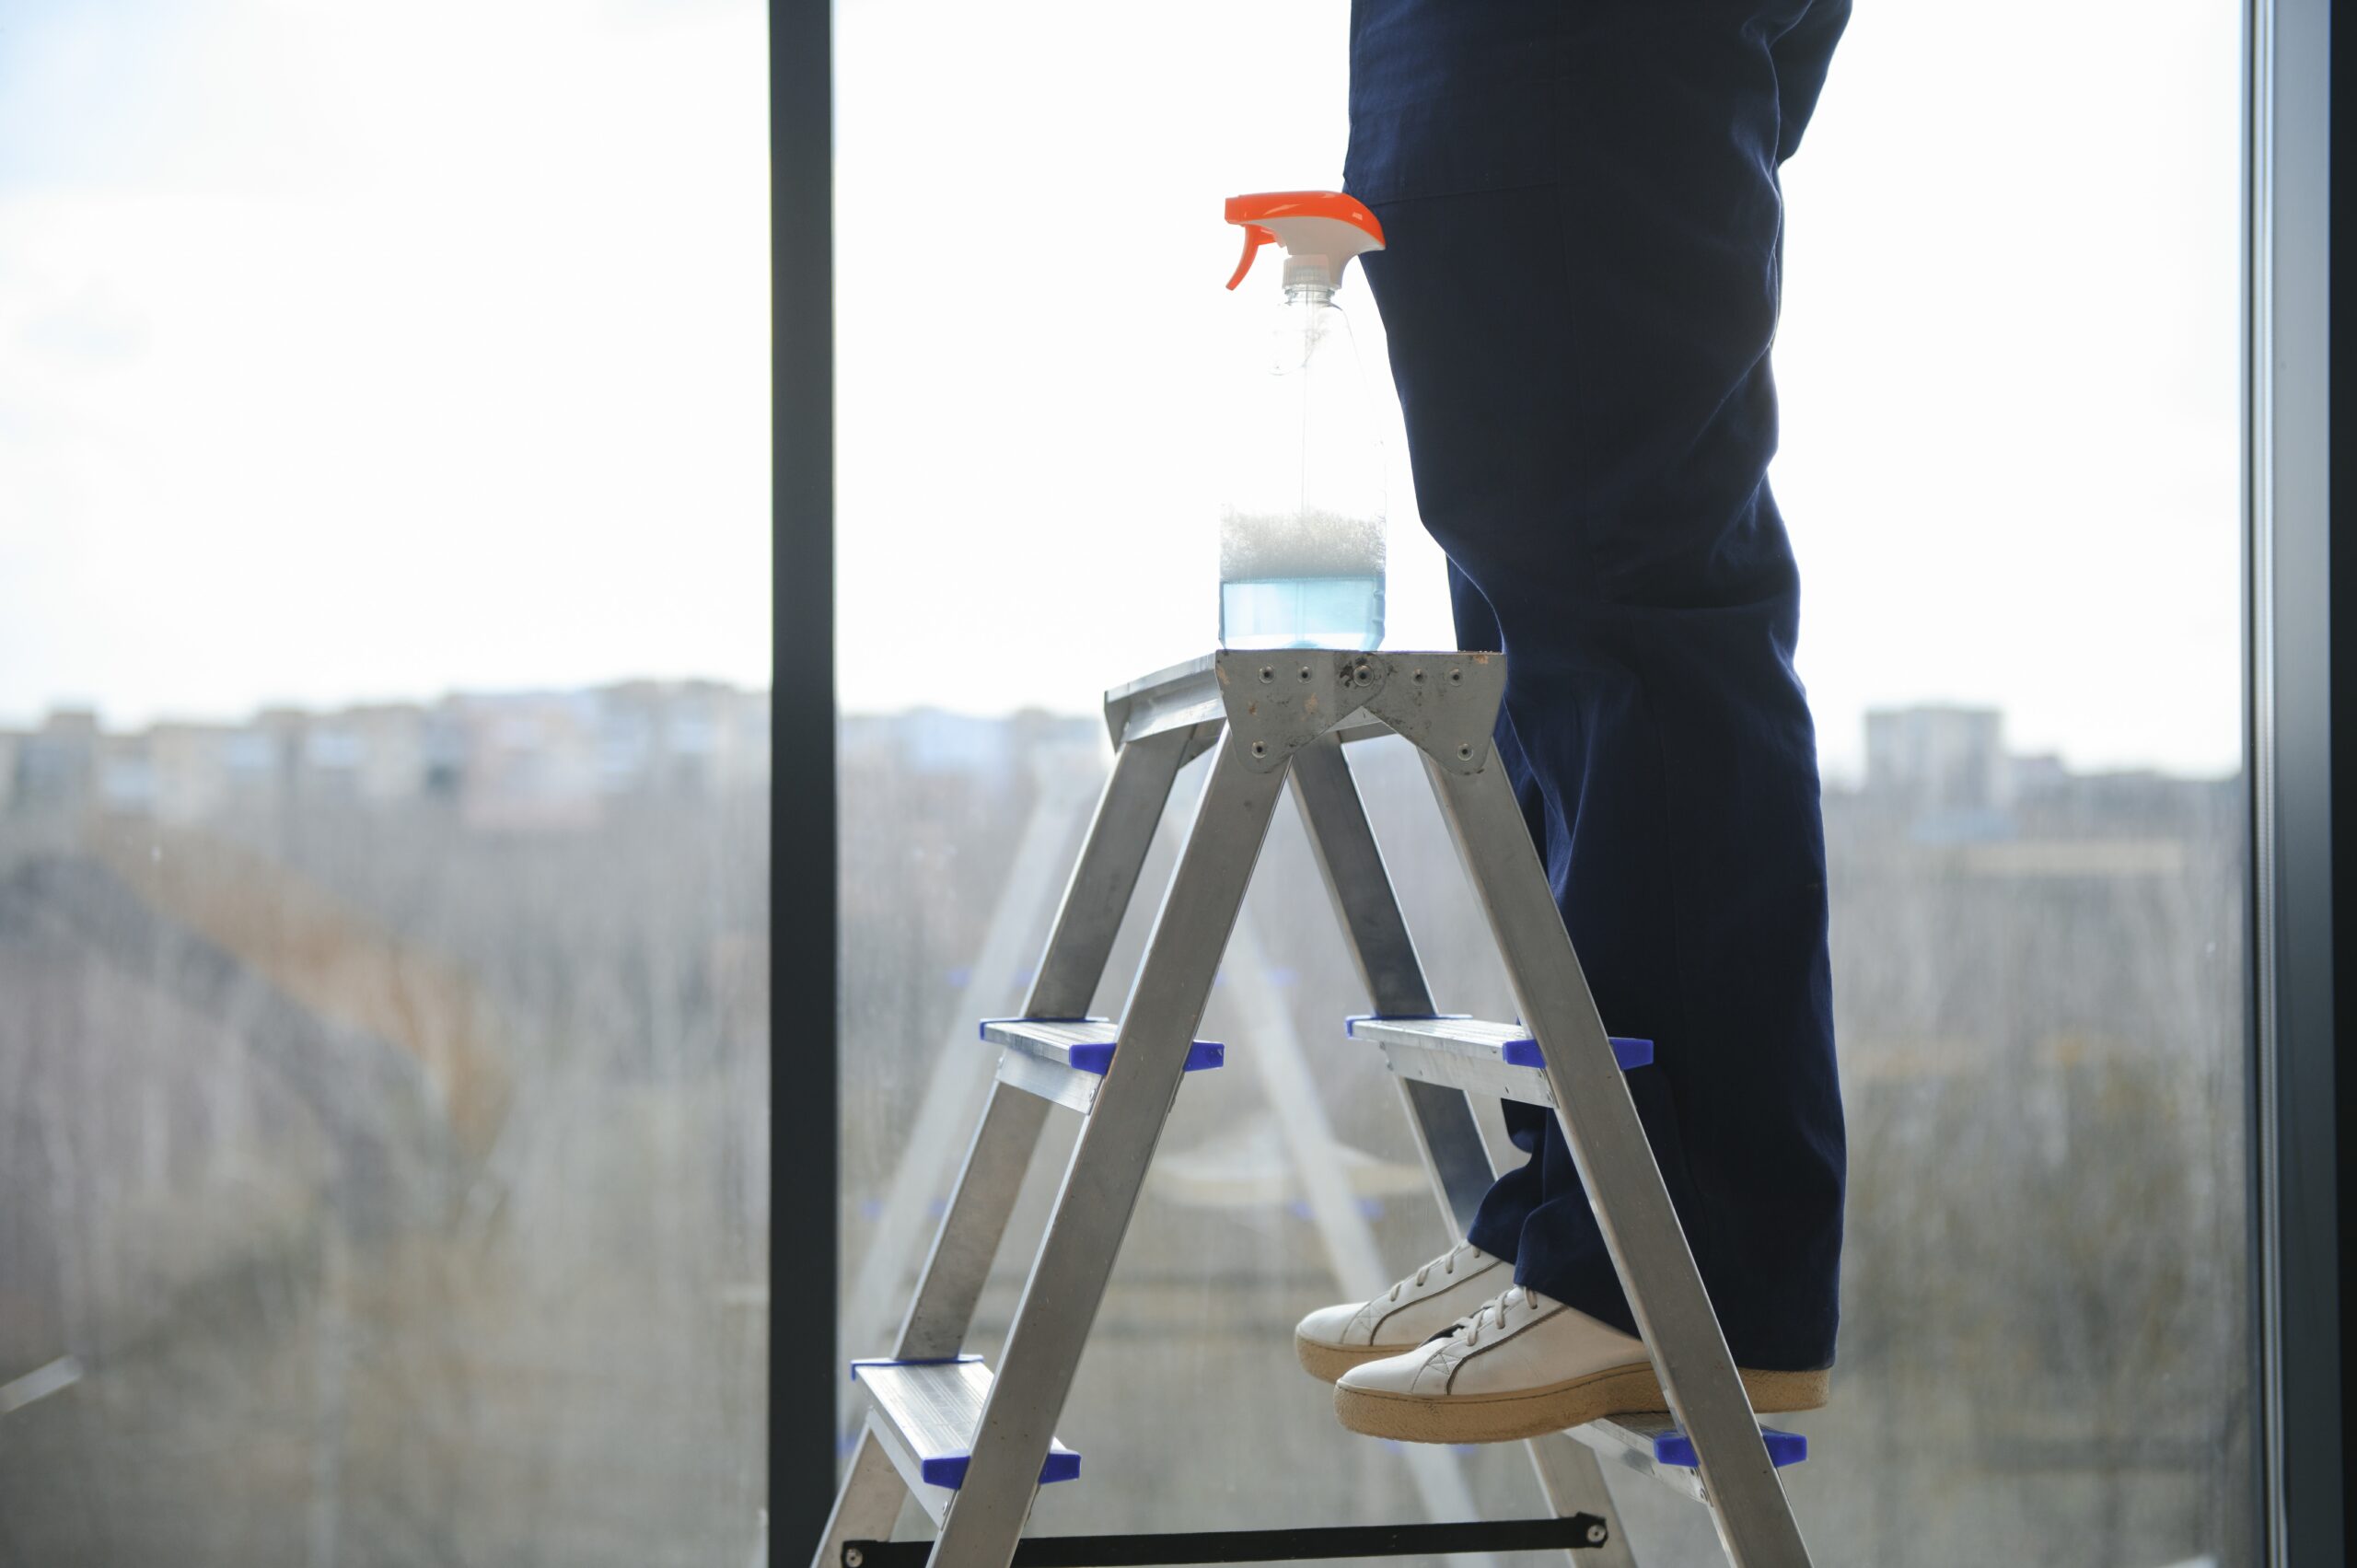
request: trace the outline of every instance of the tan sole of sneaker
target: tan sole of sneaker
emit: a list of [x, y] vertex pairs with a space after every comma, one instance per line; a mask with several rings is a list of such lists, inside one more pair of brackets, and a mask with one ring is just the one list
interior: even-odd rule
[[1329, 1384], [1336, 1383], [1344, 1373], [1369, 1362], [1402, 1353], [1413, 1346], [1365, 1347], [1337, 1347], [1308, 1340], [1297, 1334], [1295, 1342], [1297, 1358], [1304, 1369], [1316, 1378]]
[[[1408, 1442], [1465, 1444], [1519, 1440], [1574, 1427], [1612, 1415], [1664, 1410], [1667, 1403], [1650, 1363], [1605, 1370], [1548, 1388], [1482, 1395], [1425, 1397], [1337, 1387], [1336, 1409], [1342, 1426], [1357, 1434]], [[1767, 1372], [1742, 1370], [1739, 1374], [1756, 1412], [1763, 1414], [1810, 1411], [1826, 1404], [1829, 1379], [1827, 1372]]]

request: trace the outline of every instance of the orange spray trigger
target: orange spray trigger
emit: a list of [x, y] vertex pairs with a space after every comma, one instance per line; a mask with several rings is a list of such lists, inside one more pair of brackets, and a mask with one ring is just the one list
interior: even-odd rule
[[1230, 197], [1225, 203], [1225, 220], [1246, 228], [1244, 255], [1226, 287], [1236, 289], [1249, 271], [1260, 247], [1273, 241], [1288, 252], [1287, 279], [1322, 280], [1329, 290], [1338, 285], [1351, 257], [1385, 247], [1382, 226], [1372, 212], [1355, 199], [1341, 192], [1303, 191], [1258, 193]]
[[1231, 291], [1238, 287], [1251, 268], [1258, 251], [1262, 245], [1274, 242], [1277, 236], [1257, 224], [1245, 224], [1245, 244], [1242, 256], [1233, 274], [1225, 285]]

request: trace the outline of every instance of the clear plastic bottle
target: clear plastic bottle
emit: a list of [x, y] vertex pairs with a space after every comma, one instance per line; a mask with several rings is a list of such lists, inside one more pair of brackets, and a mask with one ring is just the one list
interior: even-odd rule
[[1239, 393], [1221, 518], [1221, 645], [1238, 649], [1314, 647], [1362, 652], [1379, 645], [1384, 631], [1387, 538], [1383, 452], [1361, 363], [1345, 316], [1332, 302], [1339, 273], [1351, 255], [1381, 246], [1380, 228], [1360, 204], [1336, 192], [1291, 192], [1231, 200], [1228, 216], [1248, 227], [1248, 248], [1236, 282], [1248, 271], [1258, 245], [1273, 240], [1287, 247], [1283, 301], [1272, 322], [1265, 361]]

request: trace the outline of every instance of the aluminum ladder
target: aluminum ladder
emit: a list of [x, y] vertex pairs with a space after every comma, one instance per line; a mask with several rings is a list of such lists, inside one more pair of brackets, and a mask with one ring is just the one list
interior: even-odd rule
[[[1057, 1568], [1545, 1548], [1589, 1550], [1592, 1562], [1633, 1564], [1604, 1482], [1604, 1460], [1648, 1474], [1702, 1503], [1736, 1568], [1806, 1568], [1809, 1559], [1777, 1472], [1806, 1451], [1794, 1434], [1763, 1431], [1750, 1408], [1621, 1074], [1649, 1049], [1608, 1037], [1491, 738], [1504, 686], [1504, 656], [1482, 652], [1215, 652], [1108, 691], [1104, 710], [1118, 754], [1019, 1017], [981, 1026], [1002, 1053], [996, 1077], [890, 1358], [853, 1365], [871, 1409], [812, 1568]], [[1184, 1074], [1219, 1064], [1221, 1047], [1194, 1038], [1278, 801], [1287, 781], [1374, 1009], [1350, 1030], [1381, 1047], [1399, 1087], [1446, 1216], [1462, 1237], [1493, 1174], [1468, 1093], [1518, 1098], [1554, 1108], [1671, 1410], [1601, 1423], [1529, 1443], [1553, 1519], [1117, 1537], [1024, 1538], [1037, 1488], [1077, 1475], [1079, 1461], [1052, 1434]], [[1523, 1023], [1497, 1025], [1438, 1015], [1342, 748], [1387, 733], [1416, 747], [1504, 961]], [[1060, 1105], [1086, 1118], [994, 1374], [962, 1345], [1047, 1115]], [[1120, 1022], [1086, 1016], [1180, 768], [1210, 750], [1210, 771]], [[933, 1541], [889, 1541], [903, 1499], [912, 1495], [938, 1527]]]

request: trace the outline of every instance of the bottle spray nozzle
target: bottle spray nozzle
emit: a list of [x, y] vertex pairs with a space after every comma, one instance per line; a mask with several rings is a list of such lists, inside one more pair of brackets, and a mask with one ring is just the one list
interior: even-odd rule
[[1260, 247], [1275, 242], [1288, 252], [1287, 286], [1301, 286], [1317, 281], [1309, 262], [1322, 270], [1327, 288], [1337, 285], [1351, 257], [1385, 247], [1381, 224], [1363, 203], [1341, 192], [1263, 192], [1232, 197], [1225, 203], [1225, 220], [1245, 228], [1245, 251], [1226, 286], [1235, 290], [1250, 271]]

